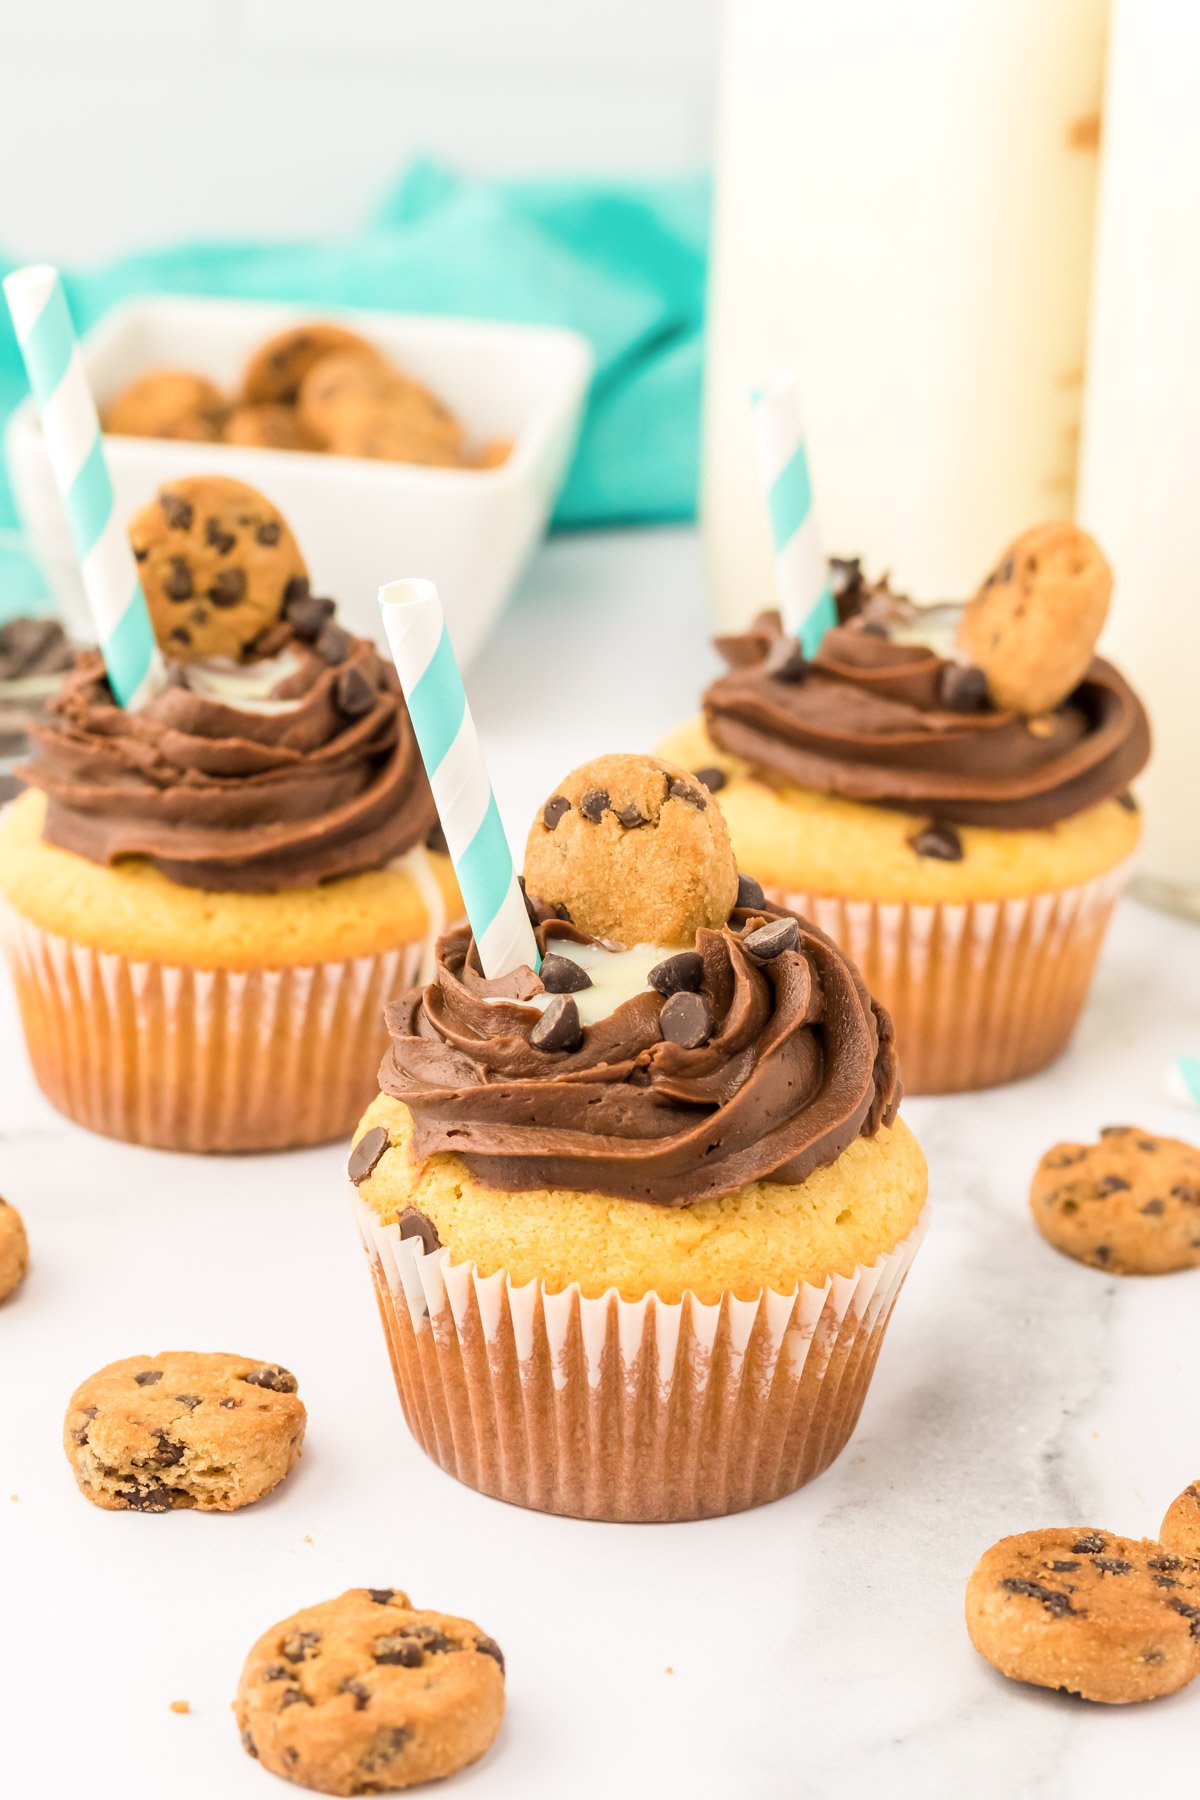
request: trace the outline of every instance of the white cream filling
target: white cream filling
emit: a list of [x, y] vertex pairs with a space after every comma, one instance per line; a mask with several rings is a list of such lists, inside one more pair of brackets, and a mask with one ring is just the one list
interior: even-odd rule
[[[653, 967], [678, 951], [660, 946], [640, 945], [627, 949], [613, 949], [601, 944], [583, 944], [562, 938], [551, 937], [548, 941], [550, 951], [574, 962], [591, 977], [592, 986], [570, 994], [576, 1004], [581, 1024], [589, 1026], [609, 1017], [620, 1005], [649, 989], [648, 974]], [[534, 995], [522, 1003], [543, 1012], [556, 996], [549, 992]]]
[[964, 608], [962, 603], [947, 602], [914, 606], [914, 618], [888, 625], [888, 637], [891, 642], [903, 646], [928, 648], [944, 660], [957, 660], [956, 645], [957, 632]]
[[206, 658], [184, 665], [187, 687], [199, 695], [238, 710], [265, 715], [280, 714], [295, 710], [303, 703], [303, 697], [284, 699], [274, 697], [274, 689], [298, 672], [302, 665], [299, 657], [290, 646], [274, 656], [243, 666], [225, 658]]

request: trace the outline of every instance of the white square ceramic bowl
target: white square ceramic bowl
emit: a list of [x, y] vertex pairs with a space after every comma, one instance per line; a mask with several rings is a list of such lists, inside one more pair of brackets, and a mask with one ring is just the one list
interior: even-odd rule
[[[315, 591], [336, 597], [343, 620], [356, 632], [381, 638], [376, 592], [383, 582], [403, 576], [428, 577], [440, 590], [459, 659], [465, 662], [477, 651], [543, 533], [575, 443], [593, 364], [589, 343], [573, 331], [459, 319], [201, 298], [160, 297], [130, 301], [112, 309], [83, 339], [81, 355], [100, 405], [129, 379], [156, 364], [194, 368], [228, 389], [235, 385], [250, 354], [265, 338], [294, 320], [337, 317], [375, 343], [440, 397], [461, 417], [472, 440], [513, 439], [513, 451], [502, 466], [482, 471], [443, 470], [355, 458], [224, 445], [108, 436], [105, 441], [119, 516], [128, 517], [165, 481], [188, 474], [217, 473], [243, 479], [267, 494], [292, 525], [309, 564]], [[21, 520], [65, 613], [79, 635], [88, 636], [87, 617], [63, 506], [55, 487], [32, 401], [17, 408], [7, 425], [6, 453]]]

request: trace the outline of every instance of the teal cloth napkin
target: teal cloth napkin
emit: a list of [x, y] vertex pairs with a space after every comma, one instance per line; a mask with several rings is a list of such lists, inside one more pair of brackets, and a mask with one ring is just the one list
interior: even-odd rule
[[[439, 313], [573, 327], [591, 340], [597, 369], [579, 447], [554, 516], [557, 527], [691, 519], [696, 509], [704, 285], [708, 242], [709, 184], [703, 176], [648, 182], [561, 180], [488, 181], [464, 176], [423, 160], [409, 168], [365, 229], [345, 239], [281, 244], [194, 242], [128, 255], [102, 269], [63, 272], [76, 329], [84, 331], [116, 301], [135, 294], [181, 292]], [[22, 556], [7, 477], [0, 487], [0, 615], [41, 593], [41, 579]], [[0, 306], [0, 425], [27, 390], [6, 309]], [[0, 275], [16, 266], [0, 254]]]

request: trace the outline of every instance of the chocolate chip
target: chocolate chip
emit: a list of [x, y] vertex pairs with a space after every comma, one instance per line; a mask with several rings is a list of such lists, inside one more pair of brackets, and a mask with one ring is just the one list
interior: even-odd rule
[[493, 1658], [498, 1664], [503, 1674], [505, 1670], [505, 1660], [499, 1645], [490, 1636], [482, 1635], [477, 1637], [474, 1646], [477, 1653]]
[[355, 1145], [350, 1154], [347, 1169], [350, 1180], [357, 1186], [370, 1176], [389, 1146], [388, 1134], [385, 1128], [377, 1126], [370, 1129]]
[[281, 534], [281, 526], [277, 521], [269, 520], [260, 524], [255, 532], [256, 541], [261, 545], [269, 547], [278, 544]]
[[887, 640], [890, 634], [886, 625], [877, 620], [870, 620], [864, 618], [858, 626], [861, 635], [867, 635], [877, 638]]
[[1014, 1578], [1004, 1578], [1000, 1584], [1005, 1591], [1037, 1600], [1052, 1617], [1080, 1616], [1067, 1593], [1054, 1590], [1036, 1582]]
[[1166, 1203], [1162, 1198], [1153, 1198], [1138, 1209], [1143, 1216], [1158, 1217], [1165, 1215]]
[[735, 909], [750, 910], [762, 909], [765, 905], [765, 896], [761, 885], [753, 878], [739, 872]]
[[153, 1385], [162, 1379], [162, 1370], [143, 1370], [133, 1376], [135, 1383], [141, 1387]]
[[949, 663], [942, 670], [939, 682], [939, 703], [944, 709], [961, 713], [973, 713], [983, 710], [987, 704], [987, 679], [983, 671], [976, 666]]
[[956, 829], [949, 825], [932, 824], [919, 832], [909, 837], [908, 842], [919, 856], [953, 862], [962, 861], [964, 853], [961, 838]]
[[348, 1694], [354, 1698], [356, 1710], [363, 1710], [369, 1702], [370, 1694], [364, 1683], [353, 1678], [348, 1678], [341, 1683], [339, 1692]]
[[150, 1460], [157, 1466], [162, 1467], [174, 1466], [183, 1460], [186, 1451], [183, 1445], [169, 1438], [164, 1431], [159, 1430], [154, 1433], [157, 1447]]
[[682, 992], [698, 992], [702, 985], [705, 970], [703, 958], [697, 951], [681, 951], [656, 964], [648, 973], [647, 980], [650, 987], [666, 998]]
[[548, 951], [543, 959], [540, 971], [541, 980], [546, 991], [553, 994], [566, 994], [583, 991], [593, 985], [591, 978], [583, 968], [571, 958]]
[[164, 490], [158, 496], [158, 502], [168, 525], [171, 529], [189, 530], [193, 524], [194, 512], [193, 505], [181, 496]]
[[1093, 1560], [1093, 1566], [1103, 1573], [1118, 1575], [1132, 1573], [1134, 1565], [1125, 1559], [1101, 1556], [1095, 1556]]
[[441, 1247], [441, 1240], [435, 1225], [430, 1218], [416, 1207], [406, 1206], [402, 1211], [399, 1218], [399, 1234], [402, 1240], [415, 1239], [421, 1242], [426, 1254], [432, 1254]]
[[314, 645], [317, 654], [328, 664], [335, 665], [344, 660], [349, 651], [351, 642], [349, 634], [341, 627], [330, 621], [323, 626], [316, 637]]
[[1074, 1554], [1091, 1555], [1102, 1554], [1107, 1547], [1106, 1540], [1100, 1533], [1086, 1533], [1070, 1546]]
[[225, 529], [218, 518], [209, 516], [205, 523], [205, 542], [221, 555], [226, 555], [236, 546], [236, 535]]
[[214, 605], [223, 608], [230, 608], [240, 603], [244, 596], [246, 584], [246, 578], [243, 570], [235, 567], [219, 571], [207, 591], [207, 595]]
[[224, 1409], [231, 1410], [238, 1408], [242, 1404], [241, 1400], [233, 1397], [225, 1397], [219, 1403], [220, 1407]]
[[396, 1634], [379, 1638], [375, 1643], [374, 1659], [377, 1664], [415, 1668], [421, 1666], [424, 1660], [424, 1648], [416, 1639], [405, 1635]]
[[1138, 802], [1131, 792], [1127, 791], [1116, 796], [1117, 804], [1127, 811], [1136, 814], [1139, 810]]
[[248, 1755], [254, 1759], [258, 1760], [258, 1752], [252, 1736], [248, 1729], [243, 1729], [240, 1735], [243, 1748]]
[[394, 1597], [396, 1592], [395, 1588], [368, 1588], [367, 1592], [373, 1602], [380, 1605], [387, 1605]]
[[286, 1660], [293, 1664], [304, 1662], [315, 1654], [321, 1642], [321, 1633], [309, 1630], [298, 1630], [289, 1634], [281, 1646], [281, 1651]]
[[129, 1510], [155, 1514], [171, 1510], [172, 1489], [160, 1483], [149, 1483], [144, 1485], [120, 1490], [119, 1495]]
[[192, 598], [194, 593], [194, 582], [191, 568], [185, 557], [173, 555], [170, 560], [170, 569], [163, 582], [163, 590], [169, 599], [176, 602], [183, 602]]
[[718, 793], [727, 785], [728, 777], [725, 771], [715, 766], [707, 766], [693, 771], [695, 778], [707, 788], [710, 793]]
[[387, 1729], [376, 1736], [360, 1758], [360, 1768], [367, 1774], [376, 1773], [396, 1758], [406, 1747], [412, 1736], [411, 1728], [396, 1726]]
[[274, 1663], [266, 1667], [261, 1678], [264, 1683], [270, 1683], [280, 1680], [290, 1679], [290, 1673], [284, 1664]]
[[1109, 1174], [1097, 1182], [1095, 1186], [1096, 1197], [1102, 1198], [1118, 1192], [1131, 1191], [1131, 1182], [1115, 1174]]
[[1174, 1611], [1189, 1620], [1191, 1635], [1200, 1641], [1200, 1606], [1188, 1603], [1178, 1598], [1172, 1598], [1167, 1603]]
[[338, 710], [345, 716], [352, 719], [364, 716], [375, 708], [378, 693], [361, 669], [350, 666], [339, 671], [334, 686], [334, 697]]
[[848, 558], [830, 557], [829, 563], [830, 586], [835, 599], [841, 599], [863, 584], [861, 558]]
[[796, 949], [800, 941], [799, 924], [794, 918], [786, 917], [768, 923], [754, 930], [741, 940], [744, 949], [758, 962], [767, 962], [788, 951]]
[[182, 627], [173, 627], [169, 633], [169, 642], [177, 645], [181, 648], [188, 648], [192, 642], [191, 632]]
[[148, 547], [135, 545], [133, 548], [134, 557], [136, 562], [141, 563], [147, 559], [148, 555]]
[[543, 822], [546, 829], [550, 831], [554, 831], [562, 818], [571, 808], [571, 803], [565, 796], [555, 795], [545, 805], [543, 809]]
[[323, 628], [334, 614], [335, 606], [331, 599], [314, 596], [306, 592], [302, 596], [286, 603], [286, 620], [297, 636], [306, 641], [312, 642], [319, 636]]
[[708, 797], [705, 791], [678, 777], [673, 777], [668, 780], [667, 797], [681, 800], [701, 811], [707, 809]]
[[765, 671], [768, 676], [784, 682], [801, 681], [807, 674], [810, 664], [798, 639], [783, 636], [774, 643], [766, 659]]
[[267, 1365], [242, 1377], [247, 1384], [278, 1393], [296, 1393], [298, 1385], [294, 1376], [288, 1371], [277, 1365]]
[[314, 1704], [313, 1700], [298, 1687], [293, 1687], [285, 1690], [281, 1696], [280, 1703], [280, 1710], [285, 1709], [295, 1704], [304, 1704], [310, 1706]]
[[711, 1037], [714, 1027], [714, 1019], [711, 1007], [706, 997], [699, 993], [680, 991], [666, 1000], [659, 1015], [659, 1027], [663, 1039], [689, 1050], [700, 1047]]
[[636, 829], [649, 823], [648, 817], [641, 812], [639, 808], [632, 804], [615, 810], [615, 815], [620, 825], [627, 830]]
[[285, 608], [308, 596], [311, 590], [309, 579], [306, 574], [290, 577], [285, 585], [282, 598]]
[[579, 805], [579, 809], [582, 815], [589, 823], [598, 824], [610, 803], [610, 797], [608, 791], [601, 788], [594, 788], [585, 793]]
[[582, 1029], [576, 1004], [569, 994], [558, 994], [552, 999], [531, 1031], [529, 1041], [533, 1047], [545, 1053], [567, 1052], [576, 1049], [582, 1040]]
[[1054, 1560], [1047, 1565], [1050, 1571], [1062, 1573], [1077, 1571], [1082, 1565], [1076, 1560]]

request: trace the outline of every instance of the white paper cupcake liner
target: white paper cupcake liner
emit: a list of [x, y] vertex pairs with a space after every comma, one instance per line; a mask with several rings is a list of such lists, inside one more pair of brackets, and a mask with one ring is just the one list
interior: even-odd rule
[[1048, 893], [998, 901], [929, 904], [863, 901], [767, 886], [766, 897], [807, 917], [832, 937], [857, 965], [870, 992], [889, 1012], [894, 1023], [905, 1090], [913, 1094], [981, 1089], [1032, 1074], [1050, 1064], [1066, 1046], [1084, 1004], [1113, 907], [1128, 882], [1131, 865], [1128, 861], [1089, 882]]
[[828, 1466], [844, 1446], [857, 1422], [888, 1321], [925, 1229], [925, 1214], [909, 1236], [874, 1264], [789, 1293], [764, 1290], [753, 1299], [667, 1301], [653, 1293], [634, 1303], [612, 1291], [586, 1299], [576, 1284], [554, 1294], [538, 1281], [515, 1286], [502, 1271], [486, 1276], [384, 1225], [355, 1191], [352, 1206], [368, 1257], [404, 1415], [416, 1440], [441, 1467], [481, 1493], [538, 1510], [609, 1521], [675, 1521], [729, 1514], [790, 1494]]
[[384, 1004], [417, 978], [425, 939], [371, 956], [276, 969], [204, 970], [141, 961], [80, 945], [44, 930], [8, 907], [3, 908], [4, 937], [33, 1068], [40, 1086], [59, 1111], [92, 1130], [131, 1142], [187, 1151], [250, 1151], [298, 1147], [349, 1136], [375, 1091], [378, 1065], [386, 1047]]

